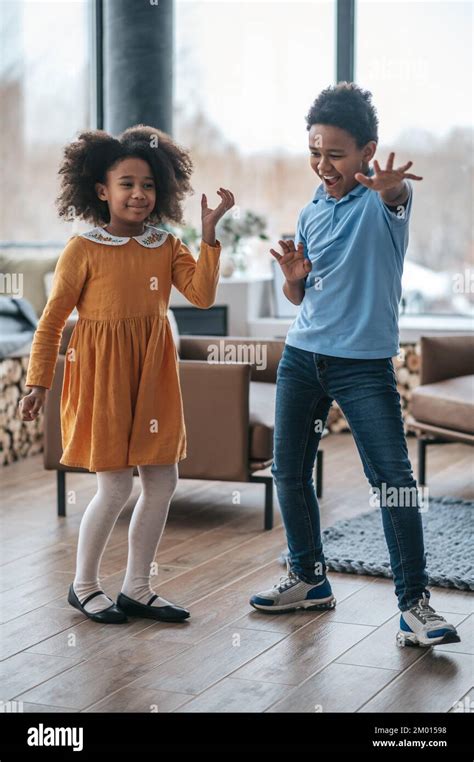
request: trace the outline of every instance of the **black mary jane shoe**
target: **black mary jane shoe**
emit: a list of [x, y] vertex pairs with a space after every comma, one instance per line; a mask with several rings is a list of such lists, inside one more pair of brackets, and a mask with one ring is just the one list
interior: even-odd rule
[[79, 600], [74, 590], [73, 583], [70, 586], [68, 596], [68, 602], [74, 607], [83, 613], [90, 619], [97, 622], [102, 623], [118, 624], [127, 622], [128, 619], [124, 612], [113, 603], [111, 606], [101, 611], [93, 613], [86, 611], [84, 607], [91, 599], [101, 594], [106, 595], [101, 591], [94, 592], [85, 599], [83, 605]]
[[155, 593], [146, 604], [141, 603], [120, 592], [117, 599], [117, 604], [128, 616], [148, 618], [168, 622], [176, 622], [183, 621], [190, 616], [190, 612], [182, 607], [173, 605], [159, 606], [151, 606], [158, 596]]

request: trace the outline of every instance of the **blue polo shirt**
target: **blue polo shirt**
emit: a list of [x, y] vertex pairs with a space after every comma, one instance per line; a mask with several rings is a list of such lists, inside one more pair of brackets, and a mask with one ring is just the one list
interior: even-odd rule
[[[301, 210], [298, 220], [295, 243], [303, 242], [305, 255], [312, 263], [312, 269], [305, 279], [305, 294], [300, 309], [287, 334], [286, 344], [312, 352], [345, 358], [370, 359], [393, 357], [400, 352], [398, 323], [403, 265], [408, 242], [413, 190], [411, 180], [406, 180], [409, 190], [409, 198], [405, 205], [393, 211], [383, 202], [378, 192], [369, 189], [359, 183], [341, 199], [337, 200], [327, 194], [322, 183], [317, 189], [312, 201]], [[371, 166], [367, 174], [371, 176], [375, 173]]]

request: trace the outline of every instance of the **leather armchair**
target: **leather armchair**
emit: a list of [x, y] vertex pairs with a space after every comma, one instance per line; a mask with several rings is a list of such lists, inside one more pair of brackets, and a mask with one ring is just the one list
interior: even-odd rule
[[407, 428], [415, 432], [418, 439], [418, 481], [421, 486], [426, 484], [426, 449], [429, 444], [440, 444], [452, 442], [461, 442], [474, 445], [474, 335], [421, 337], [421, 364], [420, 385], [413, 391], [407, 419]]

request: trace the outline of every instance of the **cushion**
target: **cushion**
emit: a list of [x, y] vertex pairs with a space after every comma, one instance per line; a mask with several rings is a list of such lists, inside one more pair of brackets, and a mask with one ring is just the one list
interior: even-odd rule
[[451, 430], [474, 434], [474, 375], [465, 375], [430, 384], [425, 384], [417, 387], [412, 396], [410, 410], [416, 420]]

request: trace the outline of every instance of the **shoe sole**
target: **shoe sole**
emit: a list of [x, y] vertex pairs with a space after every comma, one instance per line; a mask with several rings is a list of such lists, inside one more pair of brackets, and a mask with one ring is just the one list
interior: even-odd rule
[[396, 638], [396, 642], [399, 647], [430, 647], [438, 645], [461, 642], [461, 639], [456, 632], [449, 632], [440, 638], [425, 641], [421, 640], [414, 634], [408, 634], [402, 631], [398, 631]]
[[190, 611], [184, 616], [180, 615], [172, 616], [158, 616], [160, 607], [147, 606], [136, 604], [121, 600], [119, 604], [118, 598], [116, 604], [128, 617], [145, 618], [164, 622], [177, 623], [185, 621], [190, 617]]
[[313, 611], [324, 611], [334, 609], [336, 605], [337, 599], [333, 598], [329, 600], [318, 604], [304, 601], [298, 604], [287, 604], [283, 606], [267, 606], [253, 603], [252, 601], [248, 601], [252, 607], [258, 611], [270, 614], [284, 614], [300, 610]]
[[152, 619], [156, 621], [168, 622], [173, 623], [186, 621], [189, 618], [190, 614], [186, 616], [180, 617], [160, 617], [152, 612], [136, 612], [120, 607], [128, 617], [143, 618]]

